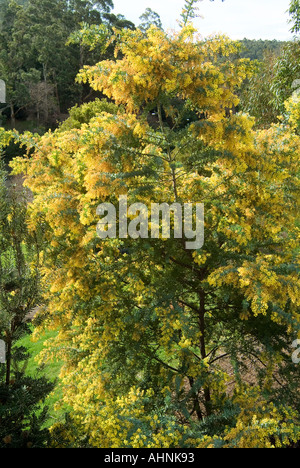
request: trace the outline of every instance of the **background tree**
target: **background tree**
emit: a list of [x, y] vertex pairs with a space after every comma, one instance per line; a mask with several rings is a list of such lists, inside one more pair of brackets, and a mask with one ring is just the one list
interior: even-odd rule
[[[11, 4], [4, 3], [2, 7], [3, 22], [0, 31], [0, 42], [1, 46], [0, 59], [0, 71], [1, 77], [5, 80], [7, 89], [7, 102], [10, 112], [12, 128], [16, 126], [16, 114], [26, 107], [30, 101], [30, 97], [29, 88], [32, 83], [36, 83], [39, 79], [39, 72], [35, 69], [33, 64], [30, 59], [30, 41], [25, 32], [22, 22], [24, 20], [22, 7], [13, 1]], [[17, 17], [19, 17], [21, 20], [17, 29], [15, 27]]]
[[299, 57], [300, 47], [299, 39], [294, 41], [289, 43], [284, 46], [275, 66], [273, 82], [271, 86], [274, 97], [273, 103], [283, 113], [285, 108], [284, 103], [293, 93], [298, 88], [294, 86], [294, 82], [300, 78], [300, 61]]
[[104, 58], [113, 56], [113, 47], [108, 47], [103, 55], [101, 47], [93, 49], [87, 47], [79, 41], [68, 41], [69, 37], [82, 29], [83, 25], [90, 26], [99, 26], [103, 24], [112, 32], [112, 27], [134, 28], [134, 24], [128, 21], [124, 16], [112, 14], [110, 9], [114, 6], [110, 0], [96, 1], [98, 2], [78, 0], [70, 2], [66, 0], [56, 0], [52, 2], [45, 0], [29, 0], [21, 4], [5, 0], [0, 4], [1, 15], [3, 20], [0, 26], [0, 38], [1, 46], [0, 63], [1, 77], [7, 81], [10, 112], [12, 127], [16, 126], [16, 114], [19, 118], [22, 109], [47, 126], [56, 126], [59, 119], [67, 113], [69, 108], [78, 103], [83, 102], [90, 97], [90, 88], [75, 83], [75, 77], [84, 64], [95, 64], [101, 56]]
[[264, 61], [265, 54], [273, 54], [279, 56], [282, 48], [286, 43], [281, 41], [275, 40], [252, 40], [245, 38], [240, 41], [242, 46], [239, 54], [241, 58], [249, 58], [252, 60], [256, 60], [260, 62]]
[[144, 13], [140, 16], [141, 24], [139, 25], [139, 29], [140, 29], [144, 32], [145, 32], [153, 25], [157, 27], [159, 29], [163, 29], [163, 25], [162, 24], [161, 19], [158, 13], [154, 12], [151, 8], [147, 8]]
[[[264, 125], [276, 122], [279, 115], [285, 112], [285, 102], [293, 93], [297, 88], [296, 83], [300, 76], [299, 57], [299, 41], [296, 37], [295, 40], [287, 42], [269, 41], [250, 41], [245, 38], [242, 42], [242, 49], [240, 56], [259, 60], [260, 64], [257, 69], [257, 71], [251, 79], [250, 83], [246, 83], [242, 93], [242, 98], [241, 107], [255, 116], [259, 125]], [[292, 0], [289, 12], [294, 23], [293, 32], [297, 32], [297, 13], [299, 10], [299, 2]]]
[[263, 61], [257, 64], [257, 70], [245, 84], [242, 91], [240, 108], [244, 111], [249, 112], [251, 116], [255, 117], [257, 126], [267, 127], [274, 123], [278, 122], [278, 118], [280, 114], [280, 110], [275, 103], [275, 96], [273, 90], [273, 85], [276, 72], [275, 70], [279, 56], [271, 52], [265, 52]]

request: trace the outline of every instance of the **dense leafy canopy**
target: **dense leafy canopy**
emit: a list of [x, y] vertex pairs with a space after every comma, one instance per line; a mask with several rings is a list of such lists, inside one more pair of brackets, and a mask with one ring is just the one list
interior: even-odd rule
[[[83, 64], [94, 63], [102, 53], [102, 47], [96, 47], [92, 50], [76, 39], [81, 29], [85, 26], [103, 26], [109, 31], [113, 27], [134, 28], [133, 24], [125, 19], [124, 16], [111, 13], [112, 4], [110, 0], [100, 1], [76, 0], [72, 1], [62, 0], [49, 1], [45, 0], [29, 0], [22, 4], [18, 2], [5, 0], [0, 8], [3, 20], [0, 29], [0, 76], [7, 82], [7, 103], [10, 108], [10, 115], [12, 119], [12, 126], [16, 127], [16, 119], [24, 114], [47, 126], [56, 124], [68, 110], [73, 105], [86, 99], [90, 92], [75, 83], [75, 77]], [[107, 56], [113, 56], [113, 49], [106, 51]], [[74, 40], [69, 40], [71, 35]]]

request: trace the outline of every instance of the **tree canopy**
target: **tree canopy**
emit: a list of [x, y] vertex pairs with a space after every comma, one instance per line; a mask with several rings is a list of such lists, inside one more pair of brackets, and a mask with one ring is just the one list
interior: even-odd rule
[[[97, 25], [105, 25], [108, 29], [113, 27], [134, 28], [133, 24], [125, 19], [123, 15], [116, 15], [111, 12], [113, 4], [110, 0], [105, 1], [59, 0], [52, 1], [44, 0], [28, 0], [22, 3], [12, 2], [4, 0], [0, 8], [3, 20], [0, 29], [0, 42], [1, 46], [0, 61], [0, 74], [7, 84], [7, 96], [13, 128], [19, 113], [25, 110], [28, 115], [32, 115], [43, 124], [55, 126], [61, 115], [67, 113], [69, 108], [79, 102], [83, 102], [91, 92], [74, 83], [77, 74], [84, 64], [95, 63], [101, 54], [101, 48], [92, 49], [75, 40], [69, 41], [70, 36], [76, 36], [83, 27]], [[110, 49], [106, 54], [112, 56], [114, 50]]]
[[[256, 134], [253, 128], [253, 119], [243, 114], [227, 114], [224, 110], [238, 104], [237, 90], [251, 69], [249, 60], [237, 58], [232, 64], [238, 45], [223, 36], [199, 42], [192, 27], [188, 25], [172, 35], [151, 26], [146, 32], [125, 30], [118, 34], [119, 58], [84, 67], [77, 78], [114, 101], [115, 106], [90, 114], [82, 124], [72, 125], [40, 137], [33, 135], [18, 138], [33, 152], [31, 158], [15, 159], [14, 168], [27, 174], [26, 184], [34, 194], [29, 224], [33, 227], [43, 218], [49, 251], [43, 266], [43, 279], [47, 292], [47, 309], [42, 324], [60, 330], [55, 339], [49, 342], [44, 355], [60, 355], [65, 363], [61, 376], [65, 387], [64, 399], [72, 408], [72, 426], [54, 426], [53, 431], [68, 440], [71, 434], [84, 433], [93, 447], [204, 447], [211, 446], [234, 447], [280, 447], [298, 439], [297, 406], [293, 405], [296, 383], [286, 355], [290, 340], [298, 330], [299, 284], [297, 273], [296, 193], [299, 187], [297, 172], [300, 141], [293, 118], [299, 106], [291, 103], [286, 122]], [[98, 239], [96, 210], [100, 201], [116, 204], [121, 195], [126, 195], [129, 202], [205, 202], [205, 246], [201, 249], [187, 250], [181, 239]], [[246, 382], [250, 367], [255, 383], [254, 388]], [[193, 121], [185, 120], [187, 110], [195, 113]], [[156, 113], [156, 120], [149, 120], [149, 113]], [[276, 380], [269, 379], [276, 372]]]

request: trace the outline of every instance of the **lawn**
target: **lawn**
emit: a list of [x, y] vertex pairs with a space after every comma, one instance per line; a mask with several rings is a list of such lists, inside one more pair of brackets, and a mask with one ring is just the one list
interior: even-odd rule
[[[25, 372], [25, 374], [32, 377], [43, 376], [51, 381], [55, 381], [58, 377], [62, 364], [62, 362], [58, 361], [48, 362], [40, 366], [38, 361], [38, 357], [44, 346], [44, 342], [48, 339], [54, 336], [56, 332], [51, 331], [46, 333], [37, 341], [33, 341], [31, 335], [28, 335], [21, 339], [17, 343], [18, 346], [23, 346], [27, 349], [29, 356]], [[49, 419], [47, 422], [46, 426], [49, 427], [56, 422], [61, 421], [64, 417], [66, 409], [55, 409], [55, 404], [61, 400], [62, 396], [62, 391], [59, 384], [59, 381], [57, 381], [55, 388], [51, 394], [50, 393], [41, 407], [47, 406], [49, 411]]]

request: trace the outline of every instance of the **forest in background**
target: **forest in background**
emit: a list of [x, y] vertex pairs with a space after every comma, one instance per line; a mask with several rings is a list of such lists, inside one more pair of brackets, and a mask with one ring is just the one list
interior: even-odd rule
[[[103, 52], [100, 46], [92, 49], [80, 40], [80, 30], [88, 25], [105, 25], [109, 28], [117, 27], [134, 29], [136, 27], [146, 28], [156, 22], [162, 27], [158, 14], [149, 9], [142, 15], [140, 25], [134, 25], [123, 16], [111, 13], [112, 1], [103, 2], [58, 0], [51, 2], [44, 0], [26, 0], [17, 2], [1, 0], [0, 7], [0, 76], [7, 84], [7, 104], [1, 106], [2, 121], [9, 127], [15, 128], [44, 130], [55, 127], [66, 118], [70, 109], [76, 104], [80, 105], [101, 96], [89, 87], [74, 82], [79, 71], [84, 65], [92, 65], [101, 59], [112, 58], [114, 53], [113, 45]], [[278, 56], [284, 44], [275, 40], [270, 41], [244, 39], [241, 43], [240, 57], [263, 62], [266, 54]]]
[[[291, 0], [290, 17], [295, 39], [289, 42], [251, 40], [233, 41], [225, 37], [199, 38], [191, 23], [197, 13], [195, 0], [184, 1], [179, 32], [164, 32], [158, 13], [147, 8], [138, 25], [112, 13], [113, 3], [109, 0], [26, 0], [19, 2], [0, 0], [0, 78], [6, 82], [7, 103], [1, 106], [0, 146], [3, 154], [0, 171], [0, 340], [5, 343], [6, 363], [0, 365], [0, 448], [264, 448], [299, 447], [300, 434], [299, 368], [297, 351], [291, 355], [299, 333], [299, 243], [300, 55], [299, 51], [300, 1]], [[203, 249], [187, 250], [181, 239], [98, 239], [96, 209], [101, 201], [114, 204], [125, 193], [129, 202], [183, 203], [189, 200], [205, 204], [205, 243]], [[24, 177], [24, 186], [14, 185], [14, 176]]]

